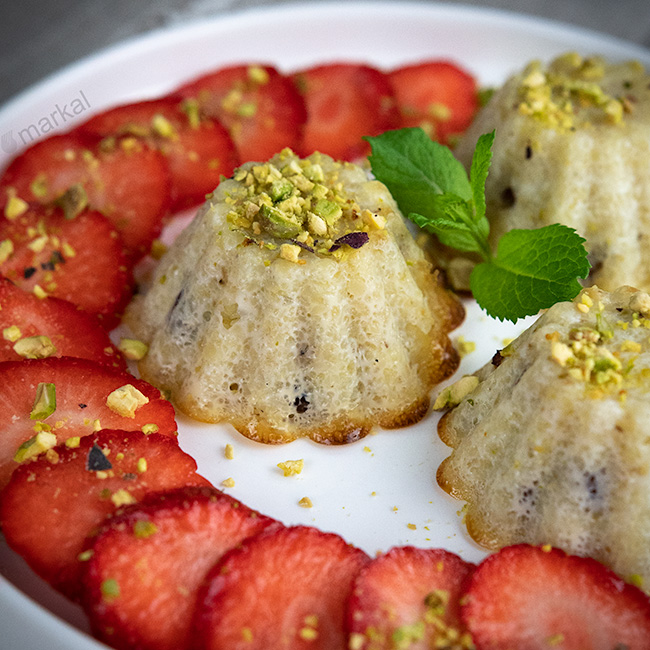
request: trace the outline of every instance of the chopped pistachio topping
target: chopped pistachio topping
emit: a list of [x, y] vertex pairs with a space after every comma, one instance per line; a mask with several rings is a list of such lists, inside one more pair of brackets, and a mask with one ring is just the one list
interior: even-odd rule
[[10, 258], [14, 251], [14, 246], [12, 240], [7, 239], [0, 242], [0, 263], [4, 263], [6, 261]]
[[112, 600], [120, 596], [120, 590], [118, 582], [114, 579], [106, 579], [101, 583], [100, 590], [104, 600]]
[[[621, 124], [625, 113], [631, 110], [622, 88], [616, 89], [614, 95], [606, 89], [606, 77], [607, 69], [604, 61], [598, 57], [583, 58], [576, 53], [569, 53], [554, 59], [546, 68], [538, 61], [534, 61], [528, 65], [521, 77], [519, 88], [520, 97], [519, 112], [540, 121], [546, 126], [564, 131], [588, 124]], [[638, 77], [644, 70], [637, 70], [633, 62], [626, 64], [633, 76]], [[644, 77], [646, 85], [649, 78]]]
[[15, 462], [21, 463], [42, 453], [46, 452], [56, 446], [57, 442], [57, 438], [55, 434], [45, 431], [41, 431], [27, 441], [20, 445], [14, 457]]
[[306, 497], [301, 498], [298, 503], [299, 506], [305, 508], [312, 508], [313, 504], [310, 498], [305, 496]]
[[177, 133], [172, 123], [165, 117], [161, 114], [156, 114], [152, 117], [151, 124], [152, 131], [159, 136], [166, 139], [173, 139], [177, 137]]
[[108, 395], [106, 402], [107, 406], [113, 411], [124, 417], [134, 418], [136, 410], [140, 407], [148, 403], [149, 399], [131, 384], [128, 384], [116, 389]]
[[82, 184], [78, 183], [73, 185], [63, 194], [56, 200], [56, 204], [62, 208], [66, 219], [73, 219], [81, 213], [88, 205], [88, 199], [87, 194]]
[[453, 407], [459, 404], [463, 398], [475, 389], [479, 383], [479, 378], [473, 375], [469, 375], [461, 378], [450, 386], [444, 388], [440, 393], [436, 399], [433, 406], [433, 410], [441, 410]]
[[16, 342], [21, 338], [22, 334], [20, 329], [17, 326], [13, 325], [3, 329], [3, 336], [4, 340], [11, 342]]
[[29, 359], [41, 359], [50, 357], [56, 355], [57, 351], [49, 337], [44, 335], [23, 338], [15, 342], [13, 346], [14, 351], [21, 357]]
[[143, 425], [142, 430], [142, 432], [146, 435], [148, 435], [152, 433], [157, 433], [159, 430], [159, 426], [154, 423], [150, 423]]
[[332, 250], [335, 241], [353, 233], [384, 230], [387, 217], [364, 210], [345, 192], [339, 175], [346, 163], [336, 163], [323, 167], [321, 154], [316, 154], [301, 160], [287, 148], [267, 162], [262, 164], [247, 164], [235, 170], [233, 180], [240, 184], [225, 199], [231, 206], [226, 219], [232, 228], [243, 232], [250, 241], [270, 250], [279, 249], [278, 256], [289, 261], [303, 263], [299, 258], [302, 250], [321, 255], [333, 254], [336, 249]]
[[231, 488], [235, 486], [235, 482], [233, 478], [228, 478], [224, 480], [223, 480], [221, 484], [224, 487]]
[[27, 211], [29, 206], [27, 202], [20, 198], [14, 195], [8, 197], [8, 199], [4, 209], [5, 217], [9, 220], [14, 220], [16, 219]]
[[128, 360], [141, 361], [146, 355], [148, 351], [148, 346], [140, 340], [128, 338], [121, 338], [118, 348]]
[[277, 466], [279, 468], [283, 471], [283, 475], [286, 477], [297, 475], [301, 473], [304, 467], [304, 462], [303, 458], [298, 460], [290, 460], [278, 463]]
[[150, 537], [158, 532], [157, 526], [152, 522], [145, 520], [138, 520], [133, 527], [134, 536], [139, 539], [145, 539]]
[[136, 499], [130, 492], [125, 489], [119, 489], [111, 495], [111, 500], [115, 507], [119, 507], [136, 503]]
[[30, 414], [30, 419], [37, 420], [44, 420], [53, 414], [56, 409], [56, 387], [54, 383], [40, 382], [37, 387], [35, 398], [32, 410]]

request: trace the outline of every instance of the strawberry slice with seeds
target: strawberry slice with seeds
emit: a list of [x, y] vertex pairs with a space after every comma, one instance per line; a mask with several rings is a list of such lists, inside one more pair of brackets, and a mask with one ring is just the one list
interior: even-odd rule
[[52, 296], [66, 300], [97, 316], [104, 327], [110, 329], [118, 324], [121, 313], [131, 296], [133, 283], [131, 263], [126, 256], [122, 242], [113, 225], [101, 213], [85, 209], [72, 218], [66, 218], [63, 208], [32, 204], [21, 214], [13, 219], [0, 220], [0, 273], [25, 291], [34, 293], [38, 297]]
[[514, 648], [525, 650], [547, 650], [552, 647], [567, 650], [647, 650], [650, 638], [650, 599], [639, 589], [623, 581], [610, 570], [592, 559], [568, 555], [557, 549], [516, 544], [490, 556], [479, 565], [470, 582], [462, 615], [473, 637], [477, 650], [504, 650]]
[[298, 526], [268, 531], [244, 541], [240, 547], [226, 553], [209, 574], [199, 596], [195, 618], [195, 646], [204, 650], [227, 648], [231, 650], [328, 649], [346, 647], [343, 625], [346, 603], [355, 576], [368, 559], [364, 552], [348, 544], [339, 536], [308, 527]]
[[303, 101], [290, 80], [272, 66], [249, 65], [227, 67], [205, 75], [179, 88], [176, 93], [181, 97], [196, 101], [202, 113], [219, 120], [228, 130], [235, 144], [241, 161], [264, 161], [285, 148], [297, 149], [306, 115]]
[[146, 494], [187, 485], [209, 485], [197, 472], [193, 458], [181, 450], [174, 438], [158, 434], [147, 435], [137, 431], [104, 430], [75, 442], [53, 448], [50, 454], [18, 468], [0, 496], [0, 521], [8, 544], [21, 555], [38, 574], [71, 598], [79, 594], [81, 565], [78, 556], [82, 552], [86, 537], [95, 533], [95, 528], [120, 507], [140, 501]]
[[294, 74], [293, 80], [304, 99], [307, 111], [307, 117], [300, 152], [304, 157], [318, 150], [337, 159], [352, 160], [367, 155], [370, 146], [362, 140], [362, 136], [375, 136], [398, 125], [398, 119], [392, 89], [384, 73], [370, 66], [340, 63], [314, 67]]
[[171, 200], [169, 170], [165, 156], [149, 148], [135, 138], [122, 138], [100, 146], [97, 140], [77, 132], [53, 136], [36, 143], [12, 161], [0, 179], [0, 201], [6, 217], [11, 217], [22, 201], [47, 204], [59, 200], [71, 188], [75, 188], [76, 202], [65, 207], [78, 212], [80, 206], [85, 205], [104, 214], [120, 234], [130, 254], [139, 257], [148, 252], [152, 242], [161, 230], [163, 217], [168, 213]]
[[[153, 495], [108, 521], [90, 542], [89, 557], [83, 578], [85, 586], [83, 601], [95, 634], [118, 649], [145, 648], [152, 650], [183, 650], [191, 647], [191, 621], [199, 586], [212, 566], [229, 550], [237, 546], [245, 539], [277, 524], [274, 520], [256, 513], [237, 501], [213, 488], [193, 488], [189, 487]], [[107, 584], [117, 588], [119, 596], [105, 589]]]
[[351, 597], [348, 604], [347, 621], [349, 633], [349, 647], [359, 650], [391, 650], [402, 647], [412, 650], [424, 650], [428, 648], [472, 648], [471, 640], [460, 618], [460, 599], [466, 588], [475, 565], [466, 562], [456, 555], [442, 549], [420, 549], [412, 547], [396, 547], [364, 566], [355, 580]]
[[36, 358], [68, 356], [87, 359], [121, 370], [126, 370], [126, 363], [123, 356], [113, 344], [107, 333], [99, 324], [95, 317], [86, 313], [70, 302], [52, 297], [38, 298], [33, 294], [22, 290], [6, 278], [0, 277], [0, 330], [2, 334], [0, 341], [0, 361], [16, 361], [26, 358]]
[[65, 357], [43, 359], [0, 362], [0, 459], [0, 489], [6, 484], [12, 472], [23, 462], [70, 438], [82, 437], [104, 428], [158, 432], [175, 438], [177, 428], [172, 405], [163, 398], [157, 388], [127, 373], [112, 369], [88, 360]]
[[389, 73], [388, 77], [392, 87], [401, 118], [400, 127], [421, 127], [434, 139], [444, 144], [453, 143], [453, 136], [461, 135], [471, 122], [479, 106], [476, 80], [470, 73], [453, 63], [442, 60], [433, 60], [398, 68]]
[[79, 127], [80, 131], [99, 138], [127, 136], [132, 136], [144, 141], [164, 155], [169, 163], [172, 187], [172, 211], [177, 211], [202, 203], [206, 195], [218, 185], [221, 174], [229, 178], [237, 162], [235, 147], [227, 131], [217, 120], [200, 115], [197, 105], [169, 97], [119, 106], [97, 115]]

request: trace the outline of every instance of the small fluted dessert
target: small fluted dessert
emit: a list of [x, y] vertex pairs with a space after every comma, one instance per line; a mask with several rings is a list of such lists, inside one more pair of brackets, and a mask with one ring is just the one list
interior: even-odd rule
[[129, 326], [150, 347], [139, 371], [150, 382], [170, 392], [173, 403], [192, 418], [208, 422], [228, 422], [250, 439], [275, 443], [306, 436], [323, 443], [345, 443], [365, 435], [373, 426], [398, 427], [417, 421], [427, 412], [431, 388], [454, 371], [459, 361], [447, 335], [464, 318], [461, 304], [446, 288], [413, 239], [387, 189], [359, 167], [316, 154], [302, 161], [287, 149], [266, 163], [247, 163], [221, 184], [162, 259], [148, 290], [134, 301], [126, 313]]
[[481, 134], [496, 130], [492, 163], [486, 186], [487, 213], [491, 226], [491, 240], [494, 245], [503, 233], [514, 228], [535, 228], [554, 223], [561, 223], [574, 228], [585, 238], [592, 269], [589, 282], [611, 291], [625, 283], [650, 291], [650, 269], [645, 253], [650, 243], [650, 77], [639, 62], [608, 63], [597, 57], [585, 58], [573, 53], [559, 57], [547, 65], [534, 61], [499, 88], [480, 113], [455, 150], [456, 155], [468, 166], [477, 140]]
[[438, 406], [457, 403], [439, 422], [439, 435], [454, 451], [437, 470], [438, 483], [450, 494], [466, 501], [465, 518], [469, 533], [480, 545], [493, 549], [522, 542], [558, 546], [569, 552], [597, 558], [627, 578], [634, 576], [650, 589], [650, 358], [650, 295], [627, 286], [610, 294], [595, 287], [584, 290], [573, 302], [557, 303], [479, 371], [441, 394]]

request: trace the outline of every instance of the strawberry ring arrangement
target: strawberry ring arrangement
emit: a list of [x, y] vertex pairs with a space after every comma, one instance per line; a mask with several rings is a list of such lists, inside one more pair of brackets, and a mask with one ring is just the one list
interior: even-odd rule
[[[549, 546], [515, 545], [505, 547], [476, 566], [445, 550], [396, 547], [373, 560], [337, 535], [306, 526], [286, 526], [223, 493], [198, 474], [196, 462], [177, 445], [175, 410], [157, 388], [127, 372], [127, 361], [141, 361], [148, 349], [139, 339], [122, 339], [117, 346], [109, 339], [134, 291], [133, 268], [147, 253], [159, 254], [156, 238], [172, 213], [199, 204], [222, 180], [245, 169], [241, 181], [256, 173], [240, 165], [247, 161], [265, 161], [289, 147], [303, 157], [318, 151], [344, 161], [369, 155], [375, 178], [386, 180], [404, 213], [421, 214], [390, 178], [390, 155], [413, 150], [454, 179], [445, 201], [466, 225], [465, 249], [486, 255], [485, 267], [498, 265], [486, 246], [485, 205], [480, 192], [489, 168], [490, 135], [480, 140], [468, 178], [444, 146], [430, 150], [431, 137], [447, 145], [470, 124], [478, 108], [478, 91], [473, 77], [448, 61], [432, 61], [384, 72], [362, 64], [326, 64], [287, 76], [267, 65], [250, 64], [223, 69], [186, 84], [164, 98], [113, 108], [67, 133], [43, 139], [15, 158], [0, 177], [2, 220], [0, 224], [0, 297], [2, 400], [6, 406], [0, 420], [0, 522], [7, 542], [49, 583], [85, 609], [95, 636], [115, 648], [337, 648], [362, 649], [438, 647], [453, 649], [591, 647], [595, 629], [600, 647], [646, 648], [650, 632], [650, 602], [645, 593], [594, 560], [570, 555]], [[578, 236], [558, 228], [542, 233], [530, 246], [560, 238], [574, 262], [560, 298], [572, 299], [588, 269]], [[440, 220], [428, 226], [458, 233], [463, 229]], [[448, 405], [463, 399], [450, 391], [445, 393]], [[528, 314], [550, 305], [525, 305]], [[339, 244], [361, 249], [349, 238]], [[454, 372], [452, 363], [436, 380]], [[485, 282], [474, 292], [484, 297]], [[447, 332], [458, 320], [448, 318]]]

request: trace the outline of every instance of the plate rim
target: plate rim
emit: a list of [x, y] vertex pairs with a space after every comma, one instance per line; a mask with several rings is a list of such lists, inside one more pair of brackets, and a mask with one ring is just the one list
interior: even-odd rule
[[[370, 0], [329, 0], [324, 2], [310, 3], [292, 2], [230, 10], [207, 17], [198, 17], [171, 23], [146, 32], [136, 34], [94, 51], [29, 85], [0, 106], [0, 124], [29, 104], [39, 95], [52, 92], [55, 87], [68, 79], [84, 74], [99, 61], [116, 57], [128, 59], [139, 52], [160, 48], [162, 39], [168, 40], [163, 47], [170, 47], [192, 34], [205, 33], [239, 26], [246, 21], [260, 21], [270, 17], [276, 21], [289, 16], [315, 19], [320, 16], [345, 14], [359, 16], [370, 10], [387, 14], [397, 11], [404, 14], [425, 15], [428, 20], [436, 18], [447, 20], [479, 21], [488, 26], [496, 22], [509, 30], [523, 30], [537, 37], [552, 34], [567, 40], [593, 41], [611, 49], [620, 50], [622, 56], [635, 57], [650, 63], [650, 49], [606, 33], [557, 20], [499, 8], [447, 3], [433, 4], [424, 1]], [[53, 649], [84, 650], [102, 649], [106, 646], [34, 600], [15, 585], [0, 572], [0, 620], [22, 621], [30, 624], [31, 639], [47, 639]], [[21, 643], [20, 648], [32, 648]]]

